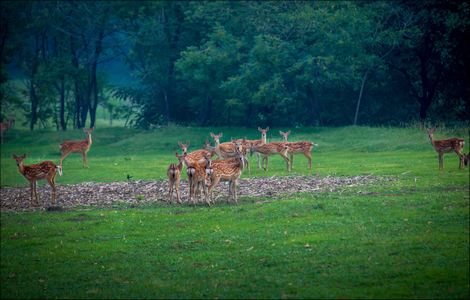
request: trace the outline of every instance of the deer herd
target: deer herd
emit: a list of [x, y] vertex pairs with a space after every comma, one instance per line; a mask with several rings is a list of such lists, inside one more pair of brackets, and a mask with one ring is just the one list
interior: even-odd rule
[[[185, 168], [189, 189], [189, 203], [194, 204], [201, 202], [210, 205], [214, 203], [212, 192], [219, 185], [220, 181], [228, 181], [228, 197], [227, 202], [238, 203], [237, 190], [239, 179], [246, 167], [251, 174], [250, 166], [246, 157], [248, 153], [257, 155], [258, 168], [268, 171], [268, 164], [269, 156], [278, 155], [286, 162], [286, 170], [291, 171], [295, 154], [302, 154], [308, 159], [308, 169], [312, 168], [312, 148], [319, 145], [309, 141], [302, 141], [288, 142], [290, 130], [286, 132], [278, 131], [284, 141], [267, 142], [267, 133], [270, 127], [264, 128], [257, 127], [262, 137], [256, 140], [239, 139], [221, 143], [222, 133], [216, 134], [209, 132], [214, 142], [213, 147], [207, 139], [203, 148], [188, 153], [189, 142], [177, 142], [183, 154], [175, 153], [178, 162], [170, 164], [167, 169], [167, 174], [169, 187], [168, 202], [173, 202], [173, 193], [177, 203], [181, 203], [180, 184], [181, 176]], [[56, 204], [56, 191], [55, 178], [57, 174], [62, 175], [62, 162], [70, 153], [78, 153], [82, 154], [84, 168], [88, 167], [87, 154], [92, 144], [91, 134], [94, 128], [84, 129], [86, 136], [85, 140], [65, 141], [60, 145], [61, 156], [58, 165], [51, 161], [46, 161], [36, 164], [24, 165], [25, 154], [19, 156], [15, 154], [11, 155], [16, 162], [19, 172], [30, 182], [31, 196], [31, 202], [39, 206], [36, 185], [37, 180], [46, 179], [52, 188], [52, 205]], [[462, 152], [464, 145], [464, 140], [459, 138], [451, 138], [443, 140], [434, 140], [435, 127], [428, 130], [428, 135], [432, 145], [438, 154], [439, 164], [439, 169], [443, 170], [443, 157], [445, 153], [454, 152], [459, 156], [459, 168], [462, 169], [468, 165], [469, 155]], [[2, 144], [4, 133], [14, 125], [14, 120], [10, 119], [6, 122], [0, 123]], [[215, 154], [218, 159], [212, 160]]]

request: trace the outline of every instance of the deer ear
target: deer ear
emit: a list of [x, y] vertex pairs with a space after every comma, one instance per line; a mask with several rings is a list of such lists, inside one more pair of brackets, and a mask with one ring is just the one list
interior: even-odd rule
[[224, 135], [220, 132], [218, 136], [219, 136], [219, 138], [223, 136]]
[[214, 136], [214, 133], [210, 132], [211, 137], [214, 138], [215, 134]]
[[178, 141], [178, 145], [182, 148], [183, 148], [181, 141]]
[[175, 155], [178, 159], [179, 157], [179, 156], [178, 152], [175, 152]]
[[26, 154], [22, 154], [24, 155], [21, 156], [19, 157], [23, 159], [26, 158]]
[[14, 154], [12, 154], [12, 158], [15, 159], [18, 157]]
[[258, 131], [262, 131], [263, 130], [259, 127], [258, 126]]
[[291, 133], [291, 130], [290, 130], [286, 133], [289, 134]]
[[284, 133], [285, 132], [279, 131], [280, 135], [283, 135]]

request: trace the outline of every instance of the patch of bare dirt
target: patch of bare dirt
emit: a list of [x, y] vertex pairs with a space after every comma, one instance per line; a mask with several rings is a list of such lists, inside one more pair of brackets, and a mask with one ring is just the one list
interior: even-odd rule
[[[65, 209], [80, 206], [96, 206], [100, 207], [121, 204], [138, 205], [168, 200], [168, 182], [164, 180], [152, 181], [136, 180], [127, 182], [118, 182], [104, 183], [86, 182], [78, 184], [64, 185], [57, 185], [57, 205]], [[280, 176], [239, 179], [239, 197], [247, 196], [256, 197], [267, 197], [276, 199], [285, 195], [301, 192], [308, 192], [312, 193], [329, 191], [330, 192], [340, 191], [352, 187], [394, 180], [389, 177], [380, 177], [369, 175], [362, 176], [340, 177], [329, 176], [325, 177], [313, 176]], [[37, 188], [41, 203], [45, 203], [39, 208], [31, 206], [29, 187], [11, 188], [0, 188], [0, 210], [5, 211], [21, 211], [37, 209], [41, 209], [50, 205], [51, 190], [48, 184]], [[226, 201], [228, 193], [228, 184], [223, 182], [214, 190], [213, 196], [215, 201]], [[180, 191], [183, 203], [188, 201], [188, 185], [186, 180], [181, 180]]]

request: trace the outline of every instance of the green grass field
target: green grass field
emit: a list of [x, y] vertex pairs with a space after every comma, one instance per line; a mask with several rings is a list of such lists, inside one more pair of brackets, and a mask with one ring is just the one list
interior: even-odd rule
[[[369, 174], [397, 178], [385, 184], [349, 188], [342, 192], [292, 195], [280, 200], [242, 198], [238, 206], [219, 204], [212, 207], [173, 206], [161, 203], [135, 208], [90, 208], [59, 212], [1, 212], [1, 298], [469, 298], [469, 168], [460, 171], [456, 154], [445, 155], [444, 171], [438, 171], [438, 160], [425, 131], [414, 128], [360, 127], [292, 129], [291, 141], [309, 139], [320, 145], [313, 150], [313, 170], [307, 170], [305, 157], [295, 156], [293, 175], [347, 176]], [[241, 137], [259, 138], [257, 130], [242, 128], [198, 128], [171, 127], [145, 131], [117, 128], [97, 128], [93, 135], [93, 146], [89, 153], [89, 169], [82, 169], [81, 156], [72, 154], [63, 162], [64, 175], [56, 180], [60, 185], [89, 181], [105, 182], [125, 180], [128, 173], [136, 179], [164, 179], [167, 165], [173, 162], [178, 140], [191, 142], [191, 149], [199, 148], [211, 132], [223, 132], [223, 141]], [[27, 181], [19, 174], [11, 154], [28, 154], [26, 165], [48, 159], [59, 161], [59, 143], [66, 139], [82, 139], [85, 135], [79, 131], [61, 132], [11, 130], [1, 151], [1, 186], [27, 186]], [[252, 156], [252, 176], [288, 175], [281, 157], [270, 157], [270, 172], [259, 171]], [[465, 138], [468, 153], [468, 128], [457, 128], [436, 132], [436, 139], [457, 136]], [[268, 140], [280, 140], [279, 127], [268, 131]]]

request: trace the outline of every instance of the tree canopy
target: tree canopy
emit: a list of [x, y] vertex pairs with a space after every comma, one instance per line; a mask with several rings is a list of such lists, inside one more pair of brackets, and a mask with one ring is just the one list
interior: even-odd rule
[[[115, 112], [132, 108], [136, 115], [133, 123], [144, 128], [171, 122], [192, 125], [285, 126], [372, 124], [398, 124], [413, 121], [468, 121], [470, 88], [469, 63], [470, 3], [460, 1], [173, 1], [73, 1], [36, 2], [1, 1], [1, 117], [5, 118], [13, 107], [22, 108], [32, 130], [38, 123], [51, 121], [58, 129], [81, 128], [87, 121], [94, 126], [98, 105]], [[113, 74], [107, 67], [110, 63], [125, 65], [128, 70], [127, 74]], [[11, 85], [16, 76], [9, 69], [22, 69], [23, 86]], [[126, 80], [112, 82], [109, 75], [120, 76]]]

